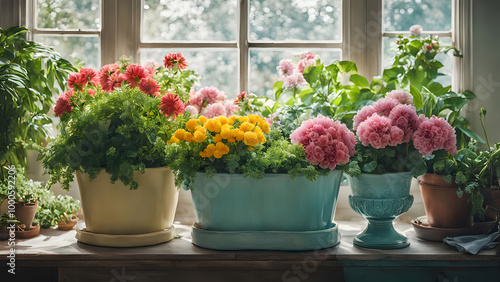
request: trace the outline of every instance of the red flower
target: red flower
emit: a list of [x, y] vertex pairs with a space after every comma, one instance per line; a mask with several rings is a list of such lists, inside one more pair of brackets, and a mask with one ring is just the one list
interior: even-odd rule
[[69, 90], [65, 93], [60, 95], [57, 100], [54, 108], [55, 116], [60, 117], [65, 113], [69, 113], [72, 111], [71, 98], [72, 94], [73, 96], [73, 90]]
[[247, 92], [245, 91], [237, 95], [237, 99], [242, 100], [248, 97], [247, 94]]
[[120, 75], [119, 68], [117, 64], [109, 64], [104, 66], [99, 70], [99, 71], [98, 75], [102, 90], [109, 92], [114, 91], [115, 87], [119, 86], [124, 79], [123, 74], [121, 78]]
[[185, 105], [179, 99], [178, 95], [172, 93], [168, 93], [161, 97], [161, 106], [160, 108], [163, 114], [164, 115], [168, 117], [168, 116], [172, 116], [175, 118], [179, 115], [183, 114], [184, 112]]
[[124, 72], [125, 79], [129, 84], [131, 88], [135, 88], [137, 83], [138, 85], [141, 81], [143, 79], [150, 76], [149, 72], [146, 69], [139, 65], [135, 64], [132, 64], [127, 66], [125, 73]]
[[94, 69], [88, 68], [84, 68], [80, 69], [80, 74], [84, 75], [87, 79], [87, 81], [91, 83], [95, 86], [97, 86], [99, 82], [99, 79], [98, 74]]
[[186, 60], [182, 54], [180, 53], [173, 53], [166, 55], [164, 61], [164, 66], [169, 69], [171, 69], [175, 67], [179, 69], [186, 69], [188, 66], [188, 64]]
[[145, 77], [147, 78], [143, 79], [142, 80], [138, 86], [141, 91], [146, 94], [148, 94], [152, 96], [156, 96], [160, 89], [160, 87], [155, 80], [150, 77]]
[[73, 89], [80, 90], [80, 92], [83, 88], [83, 86], [86, 86], [88, 81], [87, 82], [87, 77], [83, 75], [80, 73], [75, 73], [77, 74], [73, 74], [69, 75], [68, 82], [68, 86]]

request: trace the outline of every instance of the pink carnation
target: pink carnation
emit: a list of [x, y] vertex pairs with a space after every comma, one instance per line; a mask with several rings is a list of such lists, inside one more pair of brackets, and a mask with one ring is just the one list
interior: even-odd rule
[[81, 68], [80, 70], [80, 74], [84, 75], [87, 79], [87, 81], [93, 84], [93, 86], [97, 86], [99, 83], [99, 78], [98, 74], [94, 69], [88, 68]]
[[200, 114], [210, 119], [210, 118], [222, 116], [226, 116], [226, 110], [223, 104], [218, 102], [216, 103], [210, 104], [205, 107], [201, 112]]
[[74, 92], [70, 89], [65, 93], [60, 95], [57, 100], [54, 109], [55, 116], [60, 117], [64, 115], [65, 113], [69, 113], [72, 111], [72, 107], [71, 96], [72, 96]]
[[314, 66], [316, 65], [316, 61], [313, 59], [309, 59], [305, 58], [300, 60], [297, 66], [298, 71], [302, 74], [305, 69], [310, 66]]
[[192, 105], [189, 105], [185, 107], [185, 111], [190, 113], [192, 115], [197, 115], [199, 112], [197, 107], [196, 109], [196, 107]]
[[292, 75], [294, 72], [294, 67], [291, 61], [292, 60], [282, 60], [279, 62], [279, 66], [277, 68], [278, 72], [280, 76], [284, 76], [286, 77]]
[[122, 81], [126, 78], [121, 74], [120, 73], [119, 68], [117, 64], [109, 64], [104, 66], [99, 70], [99, 71], [98, 75], [102, 90], [107, 91], [105, 92], [110, 92], [114, 91], [115, 88], [120, 86]]
[[389, 118], [374, 114], [368, 118], [364, 121], [360, 123], [357, 129], [356, 133], [364, 147], [370, 145], [374, 148], [378, 149], [385, 148], [387, 145], [392, 146], [402, 143], [404, 132], [400, 128], [391, 125]]
[[241, 93], [237, 95], [237, 99], [240, 100], [242, 100], [248, 98], [247, 93], [248, 92], [245, 91], [241, 92]]
[[139, 88], [144, 94], [152, 96], [157, 96], [159, 95], [160, 87], [155, 80], [148, 76], [148, 77], [145, 78], [141, 80], [140, 84], [138, 86]]
[[311, 164], [320, 166], [321, 168], [333, 170], [338, 165], [344, 164], [349, 161], [349, 157], [354, 155], [355, 151], [354, 147], [356, 142], [354, 134], [348, 130], [346, 126], [338, 121], [321, 116], [316, 118], [304, 121], [290, 136], [292, 143], [300, 144], [304, 147], [306, 154], [306, 158]]
[[392, 98], [382, 98], [373, 104], [373, 106], [378, 113], [383, 116], [388, 117], [393, 108], [400, 104], [401, 103], [397, 100]]
[[86, 76], [80, 73], [75, 73], [77, 74], [73, 74], [69, 75], [68, 82], [68, 86], [73, 89], [82, 91], [83, 87], [87, 85], [88, 81]]
[[171, 93], [166, 93], [165, 95], [161, 97], [161, 104], [160, 108], [164, 116], [176, 118], [179, 115], [183, 114], [185, 109], [185, 106], [179, 98], [178, 95]]
[[392, 125], [398, 127], [404, 132], [404, 136], [402, 142], [402, 143], [409, 142], [415, 130], [417, 130], [420, 124], [421, 124], [421, 120], [417, 116], [415, 107], [410, 105], [398, 105], [393, 108], [389, 115], [390, 120]]
[[138, 84], [142, 81], [141, 80], [150, 76], [149, 72], [146, 69], [139, 65], [135, 64], [132, 64], [128, 65], [124, 74], [125, 78], [125, 79], [129, 84], [131, 88], [135, 88], [137, 84]]
[[310, 52], [304, 52], [300, 54], [300, 59], [314, 59], [312, 60], [316, 59], [316, 55], [314, 53]]
[[366, 119], [375, 113], [377, 113], [377, 110], [372, 106], [365, 106], [360, 110], [359, 110], [357, 114], [354, 116], [353, 121], [353, 129], [356, 130], [361, 122], [365, 121]]
[[301, 87], [307, 85], [307, 81], [306, 81], [301, 73], [295, 73], [291, 75], [286, 77], [285, 77], [283, 85], [285, 89], [296, 87]]
[[445, 119], [433, 116], [429, 119], [425, 119], [420, 125], [413, 135], [413, 143], [416, 149], [424, 156], [428, 155], [439, 149], [444, 149], [451, 154], [456, 154], [457, 150], [456, 145], [456, 136], [453, 128]]
[[394, 90], [392, 91], [387, 93], [386, 96], [388, 98], [392, 98], [397, 100], [402, 104], [413, 105], [413, 96], [410, 94], [404, 91], [400, 90]]

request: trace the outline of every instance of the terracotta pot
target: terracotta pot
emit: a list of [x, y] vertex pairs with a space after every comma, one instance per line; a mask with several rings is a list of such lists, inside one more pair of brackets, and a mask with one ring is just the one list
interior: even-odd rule
[[483, 195], [484, 199], [484, 204], [492, 207], [498, 211], [500, 211], [500, 189], [494, 189], [490, 188], [486, 188], [481, 190], [481, 194]]
[[460, 199], [456, 193], [458, 186], [456, 183], [450, 184], [445, 181], [442, 176], [427, 173], [418, 178], [421, 190], [424, 206], [429, 224], [433, 227], [446, 228], [450, 228], [471, 227], [473, 222], [471, 214], [471, 208], [468, 203], [469, 195], [465, 193]]
[[74, 217], [76, 218], [67, 218], [64, 220], [58, 223], [58, 229], [66, 231], [69, 230], [73, 230], [78, 221], [78, 217]]
[[15, 235], [16, 235], [16, 239], [26, 239], [34, 237], [38, 235], [40, 231], [40, 226], [38, 225], [36, 226], [30, 226], [32, 227], [28, 230], [24, 231], [20, 231], [16, 230]]
[[37, 202], [33, 203], [29, 203], [25, 204], [16, 203], [15, 206], [15, 215], [20, 223], [19, 224], [19, 225], [24, 224], [29, 228], [32, 224], [37, 208]]

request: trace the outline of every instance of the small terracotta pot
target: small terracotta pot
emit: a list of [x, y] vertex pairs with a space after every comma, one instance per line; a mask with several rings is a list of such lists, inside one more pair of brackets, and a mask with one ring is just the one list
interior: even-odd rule
[[67, 218], [64, 220], [58, 223], [58, 229], [66, 231], [69, 230], [73, 230], [75, 225], [76, 225], [78, 221], [78, 217], [74, 218]]
[[481, 194], [483, 195], [484, 199], [484, 204], [492, 207], [498, 211], [500, 211], [500, 189], [494, 189], [490, 188], [485, 188], [481, 190]]
[[427, 173], [418, 178], [428, 222], [432, 227], [447, 228], [455, 228], [468, 227], [472, 226], [473, 220], [471, 214], [471, 208], [468, 203], [469, 195], [465, 193], [460, 199], [456, 193], [459, 186], [455, 183], [449, 184], [444, 180], [442, 176]]
[[16, 235], [16, 239], [26, 239], [34, 237], [38, 235], [40, 231], [40, 226], [38, 225], [36, 226], [30, 226], [32, 227], [28, 230], [24, 231], [20, 231], [16, 230], [15, 235]]
[[33, 203], [29, 203], [25, 204], [16, 203], [15, 206], [15, 215], [19, 222], [19, 225], [24, 224], [29, 227], [32, 227], [32, 223], [34, 219], [37, 208], [37, 202]]

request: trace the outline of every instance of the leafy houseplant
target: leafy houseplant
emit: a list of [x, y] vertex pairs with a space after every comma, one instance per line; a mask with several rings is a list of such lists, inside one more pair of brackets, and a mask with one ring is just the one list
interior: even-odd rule
[[[51, 123], [51, 119], [47, 116], [52, 104], [53, 93], [58, 89], [65, 89], [65, 79], [68, 73], [75, 70], [71, 63], [64, 59], [52, 49], [35, 42], [24, 40], [28, 29], [21, 27], [12, 27], [5, 30], [0, 29], [0, 130], [0, 167], [10, 164], [19, 167], [26, 167], [28, 161], [27, 150], [35, 145], [39, 145], [50, 136], [47, 130], [44, 126]], [[0, 172], [0, 182], [6, 178], [3, 168]]]
[[4, 214], [0, 215], [0, 240], [7, 240], [10, 236], [10, 231], [14, 232], [15, 228], [19, 225], [19, 222], [16, 217], [12, 214], [8, 212], [4, 213]]
[[70, 223], [72, 219], [76, 218], [76, 213], [80, 208], [78, 199], [75, 199], [68, 195], [55, 195], [51, 192], [47, 191], [46, 195], [41, 199], [35, 218], [39, 223], [41, 227], [45, 228], [49, 228], [60, 223]]
[[[173, 219], [177, 203], [178, 192], [174, 184], [173, 175], [169, 169], [165, 157], [164, 147], [180, 122], [190, 114], [184, 112], [185, 105], [178, 95], [167, 91], [174, 89], [187, 90], [192, 84], [194, 74], [190, 71], [183, 75], [187, 64], [183, 56], [176, 53], [173, 60], [171, 54], [166, 56], [163, 69], [155, 69], [129, 63], [125, 60], [104, 66], [98, 71], [84, 68], [69, 77], [68, 84], [71, 89], [59, 97], [54, 109], [56, 116], [60, 117], [59, 134], [52, 144], [43, 151], [43, 164], [51, 176], [49, 185], [59, 181], [66, 190], [76, 174], [79, 185], [83, 211], [85, 215], [86, 230], [77, 230], [77, 239], [88, 243], [109, 246], [140, 246], [160, 243], [171, 240], [174, 235]], [[110, 240], [100, 234], [111, 234], [124, 236], [125, 240]], [[148, 234], [147, 240], [133, 240], [134, 234]], [[104, 199], [113, 199], [113, 206], [108, 203], [96, 204]]]
[[[215, 249], [260, 249], [303, 250], [317, 248], [301, 238], [308, 236], [318, 239], [328, 234], [327, 247], [334, 245], [338, 242], [337, 226], [332, 221], [342, 174], [341, 169], [346, 169], [349, 159], [354, 153], [355, 136], [346, 126], [325, 117], [320, 117], [303, 122], [289, 138], [284, 136], [280, 130], [270, 127], [269, 123], [261, 116], [251, 114], [247, 116], [217, 117], [209, 119], [203, 116], [187, 121], [186, 126], [176, 131], [165, 149], [167, 161], [175, 174], [177, 184], [191, 190], [198, 221], [193, 229], [193, 242], [198, 246]], [[281, 232], [289, 232], [291, 240], [263, 240], [268, 236], [279, 237]]]

